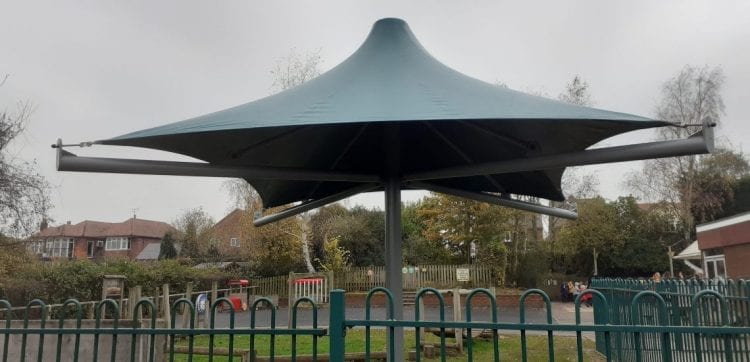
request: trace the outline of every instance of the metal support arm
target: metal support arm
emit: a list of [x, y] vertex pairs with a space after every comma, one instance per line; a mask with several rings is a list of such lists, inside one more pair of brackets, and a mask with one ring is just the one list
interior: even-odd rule
[[490, 194], [467, 191], [421, 182], [410, 182], [410, 186], [440, 193], [456, 196], [473, 200], [537, 213], [573, 220], [577, 219], [577, 213], [572, 211], [516, 200], [504, 198]]
[[404, 181], [412, 181], [451, 178], [511, 173], [587, 165], [640, 160], [708, 153], [712, 152], [714, 147], [713, 130], [710, 126], [705, 126], [703, 130], [686, 139], [663, 141], [602, 148], [560, 154], [514, 159], [506, 161], [472, 164], [410, 174], [404, 177]]
[[333, 203], [357, 194], [370, 191], [380, 186], [380, 184], [364, 184], [349, 189], [333, 195], [310, 201], [305, 202], [301, 204], [287, 208], [277, 213], [265, 216], [254, 220], [253, 224], [257, 227], [261, 226], [280, 220], [297, 215], [304, 212]]
[[242, 166], [233, 166], [215, 165], [207, 163], [145, 160], [112, 158], [80, 157], [57, 146], [57, 171], [140, 174], [153, 175], [186, 176], [219, 177], [282, 180], [339, 181], [346, 182], [361, 182], [368, 183], [379, 182], [380, 177], [375, 175], [357, 174], [338, 172], [324, 172], [299, 169], [274, 167]]

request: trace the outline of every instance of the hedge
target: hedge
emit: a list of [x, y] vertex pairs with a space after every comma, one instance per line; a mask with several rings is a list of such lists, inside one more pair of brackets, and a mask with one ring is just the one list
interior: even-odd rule
[[101, 296], [102, 280], [104, 275], [124, 275], [126, 279], [126, 294], [128, 288], [138, 285], [142, 287], [145, 295], [165, 284], [169, 284], [171, 289], [177, 292], [183, 291], [187, 282], [194, 282], [193, 290], [209, 290], [212, 282], [238, 277], [237, 272], [230, 272], [214, 269], [194, 269], [191, 265], [175, 260], [164, 260], [144, 263], [119, 259], [96, 262], [85, 260], [77, 260], [54, 262], [32, 262], [18, 268], [13, 275], [7, 275], [0, 280], [0, 299], [6, 299], [16, 306], [24, 305], [29, 301], [36, 298], [41, 299], [48, 303], [60, 303], [70, 298], [75, 298], [81, 301], [99, 300]]

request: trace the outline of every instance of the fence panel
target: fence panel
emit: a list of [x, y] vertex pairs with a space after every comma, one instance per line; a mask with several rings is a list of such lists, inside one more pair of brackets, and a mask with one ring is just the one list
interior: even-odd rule
[[[591, 288], [598, 290], [608, 297], [610, 309], [608, 316], [611, 323], [626, 325], [667, 325], [671, 326], [715, 328], [728, 326], [733, 327], [750, 327], [750, 289], [746, 281], [700, 280], [667, 280], [659, 282], [648, 280], [599, 278], [592, 281]], [[721, 334], [691, 333], [671, 333], [661, 336], [655, 333], [629, 333], [615, 332], [612, 337], [615, 345], [615, 361], [650, 360], [661, 360], [666, 354], [674, 361], [693, 360], [699, 355], [704, 360], [721, 360], [750, 361], [748, 334], [725, 335]], [[597, 348], [600, 352], [604, 350], [603, 337], [600, 332], [597, 336]], [[660, 316], [660, 303], [664, 305], [664, 316]], [[638, 294], [649, 294], [648, 298], [637, 298]], [[739, 350], [747, 352], [731, 357]], [[637, 305], [633, 307], [635, 300]]]
[[[0, 315], [4, 321], [0, 326], [0, 361], [156, 361], [191, 360], [196, 356], [206, 356], [209, 361], [220, 355], [241, 361], [259, 361], [274, 360], [278, 353], [273, 341], [283, 335], [292, 340], [291, 355], [306, 360], [315, 360], [318, 356], [318, 338], [325, 335], [327, 330], [318, 326], [318, 307], [310, 298], [301, 298], [293, 306], [291, 328], [279, 328], [275, 319], [276, 309], [269, 299], [261, 298], [255, 301], [249, 313], [249, 327], [235, 328], [235, 312], [229, 299], [220, 297], [203, 312], [210, 315], [209, 328], [196, 328], [200, 313], [189, 299], [181, 298], [171, 305], [171, 323], [156, 318], [156, 305], [149, 299], [141, 299], [135, 306], [136, 312], [132, 320], [120, 320], [117, 302], [113, 300], [104, 300], [97, 303], [95, 320], [83, 319], [81, 304], [73, 299], [56, 309], [57, 319], [48, 318], [48, 313], [42, 313], [40, 319], [29, 320], [29, 311], [36, 305], [46, 312], [48, 305], [36, 299], [27, 305], [24, 319], [14, 320], [11, 304], [4, 300], [0, 300]], [[177, 314], [184, 307], [184, 316], [189, 319], [189, 328], [176, 327]], [[297, 345], [309, 346], [312, 342], [313, 348], [305, 355], [297, 355]], [[261, 311], [269, 316], [256, 318], [256, 308], [261, 306], [271, 307]], [[112, 319], [105, 319], [104, 306], [114, 309], [111, 313]], [[305, 325], [298, 324], [298, 315], [305, 313]], [[259, 336], [265, 337], [264, 343], [256, 343]], [[307, 303], [311, 308], [298, 308]], [[218, 313], [225, 309], [229, 313]], [[240, 337], [244, 337], [240, 348]]]
[[277, 295], [280, 298], [288, 298], [288, 275], [282, 275], [280, 276], [252, 279], [252, 285], [256, 287], [254, 291], [254, 295], [265, 296]]
[[[217, 314], [223, 305], [232, 305], [229, 299], [219, 298], [204, 311], [210, 316], [209, 328], [196, 328], [199, 312], [190, 300], [181, 297], [171, 305], [171, 324], [156, 318], [154, 303], [146, 298], [138, 302], [132, 320], [119, 320], [117, 301], [107, 300], [97, 303], [94, 321], [83, 319], [81, 304], [73, 300], [52, 309], [40, 300], [31, 301], [24, 310], [24, 319], [14, 321], [10, 303], [0, 299], [0, 347], [3, 361], [16, 360], [147, 361], [181, 360], [204, 355], [211, 360], [219, 355], [245, 361], [288, 360], [323, 360], [340, 361], [352, 359], [383, 360], [387, 354], [393, 360], [405, 360], [404, 351], [384, 350], [372, 347], [375, 333], [391, 336], [385, 344], [393, 347], [392, 337], [397, 328], [407, 329], [405, 344], [416, 360], [426, 357], [447, 359], [449, 355], [465, 353], [469, 361], [532, 360], [550, 360], [681, 361], [747, 361], [750, 357], [748, 342], [750, 331], [746, 319], [748, 288], [745, 282], [652, 284], [628, 280], [601, 280], [591, 284], [601, 290], [589, 290], [578, 296], [573, 306], [577, 318], [575, 324], [556, 323], [550, 298], [540, 290], [528, 290], [520, 297], [517, 321], [501, 321], [495, 296], [486, 289], [475, 289], [467, 295], [463, 317], [446, 321], [446, 305], [440, 293], [433, 288], [422, 289], [416, 296], [433, 298], [432, 307], [417, 307], [413, 320], [393, 318], [392, 309], [395, 302], [386, 288], [374, 288], [367, 295], [364, 319], [347, 319], [345, 291], [331, 291], [328, 326], [319, 326], [317, 305], [310, 298], [302, 298], [293, 303], [290, 328], [279, 328], [271, 300], [264, 298], [256, 299], [248, 312], [241, 314], [230, 307], [227, 313]], [[580, 323], [582, 295], [594, 294], [594, 323]], [[385, 312], [371, 313], [376, 307], [371, 303], [375, 294], [385, 294]], [[593, 334], [602, 345], [599, 354], [582, 338], [582, 334]], [[534, 298], [544, 307], [543, 311], [530, 318], [529, 301]], [[175, 322], [181, 308], [190, 322], [188, 328], [179, 328]], [[328, 334], [328, 351], [318, 351], [319, 337]], [[462, 329], [466, 331], [467, 342], [464, 351], [457, 346]], [[38, 320], [28, 320], [34, 306], [42, 312]], [[686, 317], [679, 310], [682, 302], [690, 304]], [[482, 341], [471, 331], [487, 331]], [[114, 319], [105, 319], [105, 305]], [[446, 273], [443, 269], [433, 268], [435, 274]], [[299, 309], [301, 304], [310, 304], [312, 308]], [[479, 312], [490, 305], [490, 313]], [[364, 335], [364, 342], [352, 340]], [[258, 310], [262, 304], [273, 308]], [[348, 351], [347, 347], [365, 349]], [[239, 326], [234, 322], [241, 319], [243, 324]]]
[[[473, 265], [431, 265], [403, 266], [403, 290], [417, 290], [421, 288], [428, 288], [449, 289], [460, 286], [489, 288], [496, 286], [496, 280], [490, 267], [472, 264]], [[351, 292], [366, 292], [376, 287], [385, 285], [385, 272], [383, 266], [372, 266], [370, 267], [353, 267], [344, 272], [335, 273], [335, 287]], [[458, 281], [456, 275], [456, 269], [469, 269], [470, 282], [464, 283]]]

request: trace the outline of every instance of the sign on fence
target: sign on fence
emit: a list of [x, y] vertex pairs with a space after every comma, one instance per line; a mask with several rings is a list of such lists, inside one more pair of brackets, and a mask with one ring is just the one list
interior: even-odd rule
[[457, 281], [462, 282], [466, 282], [470, 281], [470, 269], [466, 268], [457, 268], [456, 271], [456, 277]]

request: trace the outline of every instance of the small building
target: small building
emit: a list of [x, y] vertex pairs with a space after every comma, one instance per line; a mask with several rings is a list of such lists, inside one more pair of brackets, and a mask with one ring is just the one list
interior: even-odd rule
[[696, 226], [698, 243], [703, 259], [703, 269], [707, 278], [728, 278], [737, 279], [750, 277], [750, 211]]
[[144, 250], [158, 250], [158, 246], [166, 233], [176, 231], [172, 226], [164, 222], [131, 218], [119, 223], [113, 223], [87, 220], [76, 224], [67, 223], [60, 226], [47, 227], [30, 237], [26, 242], [27, 249], [45, 259], [91, 259], [105, 257], [122, 257], [134, 260], [138, 258]]

